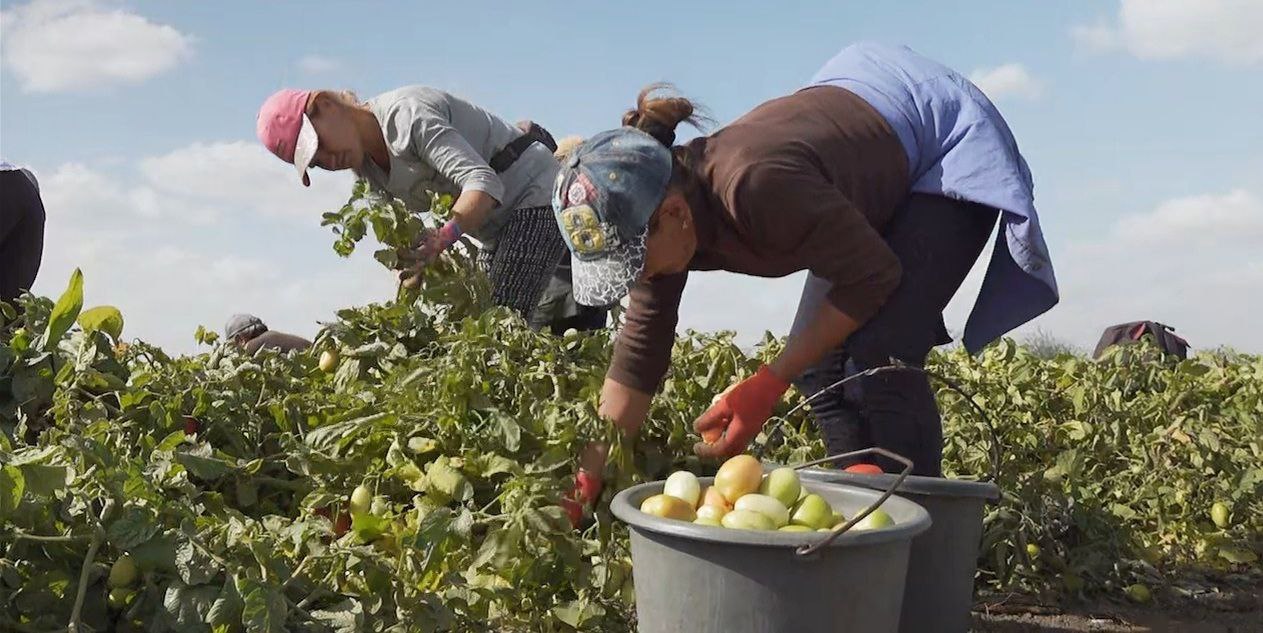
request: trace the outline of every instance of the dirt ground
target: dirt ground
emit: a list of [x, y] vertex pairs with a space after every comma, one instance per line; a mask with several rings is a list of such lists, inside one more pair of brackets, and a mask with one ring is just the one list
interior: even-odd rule
[[1161, 607], [1106, 604], [1053, 607], [998, 601], [984, 600], [975, 606], [972, 630], [978, 633], [1023, 633], [1122, 632], [1239, 633], [1263, 633], [1263, 585], [1227, 594], [1216, 594]]

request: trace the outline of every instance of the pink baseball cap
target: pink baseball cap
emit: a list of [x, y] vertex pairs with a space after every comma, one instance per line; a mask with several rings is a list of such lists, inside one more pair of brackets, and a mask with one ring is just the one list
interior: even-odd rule
[[268, 97], [260, 108], [257, 120], [257, 137], [275, 156], [295, 165], [305, 186], [310, 184], [307, 171], [320, 143], [315, 128], [305, 111], [311, 92], [303, 90], [283, 89]]

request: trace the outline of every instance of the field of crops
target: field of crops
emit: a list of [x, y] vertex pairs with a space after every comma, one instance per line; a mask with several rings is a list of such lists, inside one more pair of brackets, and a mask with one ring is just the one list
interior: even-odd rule
[[[716, 392], [755, 369], [780, 343], [770, 338], [751, 356], [724, 335], [694, 334], [678, 340], [672, 371], [638, 440], [624, 443], [598, 420], [595, 407], [611, 344], [609, 333], [559, 337], [533, 332], [506, 311], [486, 309], [485, 287], [459, 252], [428, 271], [423, 291], [402, 291], [397, 301], [344, 310], [322, 330], [312, 354], [244, 356], [199, 329], [205, 353], [174, 358], [140, 341], [123, 342], [123, 317], [111, 308], [82, 309], [82, 278], [76, 275], [59, 301], [33, 297], [5, 311], [0, 348], [0, 629], [19, 631], [211, 631], [627, 631], [634, 616], [634, 589], [625, 529], [600, 508], [587, 531], [574, 532], [557, 504], [571, 477], [577, 448], [598, 437], [614, 443], [606, 493], [683, 468], [709, 474], [717, 465], [691, 457], [691, 422]], [[1099, 362], [1071, 356], [1043, 359], [1006, 340], [974, 359], [959, 351], [937, 354], [930, 368], [960, 383], [991, 416], [1001, 445], [998, 481], [1006, 496], [987, 513], [978, 587], [1063, 601], [1083, 597], [1162, 601], [1257, 578], [1263, 517], [1263, 357], [1218, 353], [1171, 365], [1146, 348], [1120, 351]], [[990, 469], [990, 435], [960, 395], [943, 391], [947, 469], [953, 476], [984, 477]], [[800, 412], [768, 444], [765, 457], [783, 464], [824, 455], [810, 420]], [[327, 218], [345, 232], [340, 251], [348, 252], [369, 226], [391, 246], [389, 213], [357, 217], [351, 207]], [[317, 365], [320, 352], [337, 350], [337, 363], [326, 372]], [[348, 512], [352, 490], [367, 487], [355, 511]]]

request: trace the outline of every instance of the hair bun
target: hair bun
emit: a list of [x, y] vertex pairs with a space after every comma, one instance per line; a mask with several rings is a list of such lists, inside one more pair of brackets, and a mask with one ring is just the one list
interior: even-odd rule
[[637, 128], [649, 134], [667, 147], [674, 145], [676, 135], [675, 130], [678, 125], [686, 122], [700, 129], [702, 121], [708, 120], [706, 116], [698, 112], [699, 107], [686, 97], [669, 95], [663, 96], [658, 93], [674, 91], [674, 87], [666, 83], [656, 83], [645, 87], [638, 95], [636, 108], [626, 112], [623, 117], [623, 124]]

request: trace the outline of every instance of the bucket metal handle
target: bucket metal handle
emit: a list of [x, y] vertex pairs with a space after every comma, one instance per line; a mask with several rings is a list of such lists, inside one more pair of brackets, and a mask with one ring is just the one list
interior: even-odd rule
[[881, 506], [887, 499], [891, 497], [912, 471], [913, 465], [912, 461], [891, 451], [878, 447], [872, 447], [835, 455], [794, 465], [789, 468], [797, 470], [841, 459], [873, 454], [878, 454], [901, 463], [904, 467], [891, 484], [883, 492], [879, 498], [853, 517], [846, 521], [839, 527], [834, 527], [826, 538], [814, 544], [801, 546], [796, 549], [796, 555], [803, 557], [811, 556], [834, 541], [837, 537], [851, 529], [855, 525]]
[[[995, 427], [986, 413], [973, 399], [973, 395], [952, 380], [919, 366], [909, 364], [892, 357], [889, 364], [867, 369], [841, 379], [821, 389], [804, 399], [782, 416], [778, 416], [774, 425], [766, 434], [766, 440], [754, 450], [755, 457], [761, 459], [764, 451], [771, 443], [773, 438], [790, 416], [822, 395], [842, 386], [851, 381], [865, 377], [893, 371], [909, 371], [923, 374], [938, 381], [964, 399], [975, 411], [987, 429], [991, 439], [990, 448], [991, 473], [989, 479], [993, 482], [1000, 480], [1001, 458], [999, 437]], [[817, 463], [854, 455], [863, 451], [859, 451], [825, 458]]]

